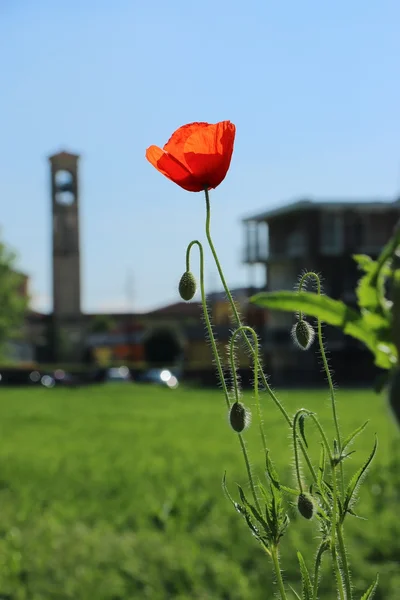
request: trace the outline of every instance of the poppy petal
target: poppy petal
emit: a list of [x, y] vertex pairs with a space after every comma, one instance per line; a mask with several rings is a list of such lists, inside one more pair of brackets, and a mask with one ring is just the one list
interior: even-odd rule
[[177, 129], [170, 138], [163, 148], [168, 153], [173, 155], [177, 160], [183, 164], [185, 164], [185, 151], [184, 153], [185, 144], [190, 137], [197, 132], [208, 128], [210, 124], [203, 122], [193, 122]]
[[165, 176], [186, 190], [195, 192], [217, 187], [224, 179], [229, 168], [233, 151], [236, 127], [229, 120], [213, 124], [202, 122], [196, 122], [185, 125], [176, 130], [162, 149], [156, 146], [151, 146], [146, 152], [147, 159]]
[[185, 142], [184, 151], [185, 163], [198, 180], [202, 182], [204, 187], [215, 188], [222, 182], [226, 175], [229, 168], [233, 151], [235, 135], [235, 126], [228, 121], [212, 125], [208, 125], [208, 127], [195, 130]]
[[152, 145], [146, 151], [146, 157], [153, 166], [166, 177], [186, 190], [196, 192], [203, 190], [203, 186], [198, 184], [197, 180], [193, 178], [193, 176], [186, 167], [186, 166], [182, 164], [173, 156], [167, 153], [159, 147]]

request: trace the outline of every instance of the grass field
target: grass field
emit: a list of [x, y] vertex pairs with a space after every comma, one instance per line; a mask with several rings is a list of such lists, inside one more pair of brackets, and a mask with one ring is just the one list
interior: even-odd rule
[[[158, 388], [116, 384], [78, 389], [0, 389], [0, 600], [125, 600], [130, 599], [251, 600], [272, 599], [276, 592], [269, 561], [222, 493], [221, 480], [225, 469], [232, 492], [236, 481], [247, 486], [237, 436], [229, 429], [222, 395], [218, 391]], [[380, 441], [377, 459], [363, 489], [357, 511], [369, 521], [349, 520], [347, 535], [357, 600], [379, 570], [382, 579], [376, 599], [397, 600], [400, 596], [400, 464], [399, 437], [383, 399], [366, 390], [338, 391], [340, 420], [345, 435], [368, 418], [371, 422], [356, 444], [357, 453], [347, 463], [347, 472], [352, 472], [370, 452], [375, 431]], [[290, 507], [291, 524], [282, 544], [283, 566], [288, 583], [296, 585], [298, 578], [294, 546], [311, 562], [316, 546], [316, 523], [303, 521]], [[267, 439], [276, 465], [291, 486], [293, 478], [288, 432], [267, 396], [264, 403]], [[301, 392], [277, 392], [291, 414], [302, 405], [316, 412], [331, 433], [329, 405], [326, 390]], [[246, 435], [254, 469], [262, 475], [263, 459], [256, 427], [252, 426]], [[328, 570], [322, 579], [321, 600], [335, 599]]]

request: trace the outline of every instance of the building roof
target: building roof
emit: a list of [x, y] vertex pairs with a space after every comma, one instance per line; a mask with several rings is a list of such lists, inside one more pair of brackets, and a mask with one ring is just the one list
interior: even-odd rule
[[202, 306], [200, 302], [177, 302], [145, 313], [142, 315], [147, 317], [152, 316], [196, 316], [202, 311]]
[[351, 209], [359, 211], [372, 211], [381, 212], [390, 209], [400, 210], [400, 200], [376, 199], [364, 200], [334, 200], [330, 199], [322, 200], [302, 199], [297, 201], [286, 204], [242, 219], [242, 222], [261, 221], [265, 221], [271, 218], [292, 213], [314, 209], [325, 210], [340, 210]]

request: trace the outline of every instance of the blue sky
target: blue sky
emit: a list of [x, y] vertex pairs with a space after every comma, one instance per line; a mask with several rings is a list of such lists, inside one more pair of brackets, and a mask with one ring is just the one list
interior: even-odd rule
[[[214, 238], [229, 282], [232, 286], [260, 280], [260, 271], [252, 274], [241, 263], [242, 217], [300, 197], [336, 198], [393, 197], [400, 192], [400, 38], [398, 34], [400, 7], [398, 0], [375, 2], [338, 0], [334, 3], [259, 0], [246, 2], [206, 0], [196, 3], [179, 0], [143, 2], [136, 0], [71, 0], [67, 3], [47, 0], [2, 0], [0, 4], [0, 138], [0, 222], [3, 238], [19, 252], [19, 266], [30, 275], [34, 305], [41, 310], [51, 308], [51, 248], [48, 155], [62, 149], [81, 153], [81, 226], [84, 311], [122, 310], [127, 307], [127, 277], [131, 273], [133, 309], [143, 310], [177, 300], [176, 285], [184, 268], [185, 248], [190, 239], [204, 237], [204, 204], [202, 195], [185, 192], [156, 172], [143, 158], [147, 145], [163, 145], [175, 128], [187, 122], [230, 120], [238, 126], [235, 150], [228, 178], [212, 194]], [[207, 281], [215, 286], [215, 272], [208, 257]]]

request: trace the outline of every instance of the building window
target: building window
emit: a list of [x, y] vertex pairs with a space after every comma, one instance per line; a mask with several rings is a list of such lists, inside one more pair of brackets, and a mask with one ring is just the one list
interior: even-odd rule
[[293, 257], [298, 257], [306, 255], [306, 241], [305, 237], [304, 232], [300, 230], [296, 230], [288, 236], [287, 241], [287, 252], [288, 256]]
[[321, 250], [323, 254], [334, 255], [341, 254], [343, 251], [344, 242], [343, 227], [343, 221], [342, 214], [334, 212], [323, 212], [321, 216]]

